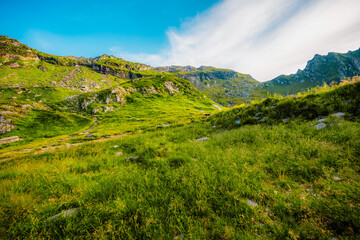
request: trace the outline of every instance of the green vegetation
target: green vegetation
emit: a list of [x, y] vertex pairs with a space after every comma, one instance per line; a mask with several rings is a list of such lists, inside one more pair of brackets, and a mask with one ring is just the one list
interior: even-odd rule
[[350, 84], [345, 81], [341, 87], [335, 86], [330, 89], [326, 87], [313, 90], [304, 94], [300, 93], [296, 96], [292, 96], [287, 98], [278, 98], [276, 97], [268, 98], [260, 102], [246, 106], [234, 108], [229, 111], [220, 113], [211, 117], [210, 119], [213, 124], [227, 128], [236, 127], [240, 125], [264, 123], [270, 125], [272, 124], [283, 123], [293, 120], [298, 119], [305, 121], [311, 120], [337, 112], [344, 112], [346, 119], [354, 121], [354, 120], [358, 121], [360, 116], [360, 98], [359, 94], [360, 88], [360, 78], [355, 77], [352, 84]]
[[[187, 238], [197, 239], [208, 238], [265, 238], [278, 239], [291, 238], [328, 239], [333, 236], [359, 237], [359, 174], [359, 162], [360, 124], [335, 120], [327, 129], [319, 130], [307, 123], [294, 122], [290, 124], [270, 127], [260, 125], [248, 126], [225, 132], [214, 131], [208, 123], [198, 123], [188, 126], [140, 134], [106, 142], [87, 145], [73, 149], [24, 157], [1, 164], [1, 235], [10, 238], [64, 238], [68, 237], [137, 239], [142, 238], [168, 239], [183, 235]], [[54, 221], [48, 220], [52, 215], [79, 206], [79, 214]], [[210, 137], [204, 142], [194, 140], [204, 136]], [[249, 206], [248, 200], [256, 202], [257, 206]], [[123, 152], [122, 156], [116, 156], [116, 152]]]

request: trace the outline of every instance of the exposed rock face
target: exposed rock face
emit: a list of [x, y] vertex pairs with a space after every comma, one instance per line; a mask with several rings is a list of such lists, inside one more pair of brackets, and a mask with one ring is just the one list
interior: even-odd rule
[[20, 138], [18, 136], [14, 136], [12, 137], [11, 137], [0, 139], [0, 145], [4, 144], [9, 143], [20, 141]]
[[190, 72], [198, 70], [194, 67], [190, 66], [175, 66], [173, 65], [171, 66], [157, 67], [155, 70], [159, 72], [167, 72], [171, 73], [186, 72]]
[[[132, 93], [137, 91], [136, 89], [132, 88], [125, 89], [119, 86], [112, 89], [108, 89], [103, 91], [91, 94], [83, 95], [76, 95], [65, 98], [66, 108], [75, 111], [87, 111], [90, 104], [95, 103], [100, 104], [104, 104], [117, 103], [122, 105], [126, 104], [126, 96]], [[90, 111], [94, 114], [100, 111], [107, 112], [112, 111], [116, 108], [108, 106], [104, 106], [99, 108], [95, 108]]]
[[204, 81], [218, 80], [222, 80], [233, 79], [239, 77], [238, 73], [233, 71], [224, 71], [218, 70], [220, 71], [206, 72], [191, 72], [187, 74], [178, 74], [177, 76], [193, 83], [195, 87], [199, 89], [199, 90], [203, 90], [206, 87], [210, 87], [210, 85], [208, 85], [204, 84]]
[[102, 74], [109, 74], [115, 76], [119, 78], [128, 79], [132, 79], [144, 77], [141, 74], [132, 72], [133, 71], [122, 70], [118, 70], [107, 66], [94, 63], [88, 66], [90, 67], [97, 72], [98, 72]]
[[[346, 54], [334, 53], [329, 53], [328, 55], [324, 56], [316, 54], [313, 59], [308, 62], [304, 70], [298, 70], [296, 74], [286, 75], [282, 75], [270, 81], [258, 85], [271, 92], [278, 92], [282, 94], [291, 94], [305, 90], [307, 88], [325, 84], [338, 83], [346, 77], [351, 77], [360, 75], [360, 49], [354, 51], [350, 51]], [[286, 87], [294, 84], [299, 86], [294, 88]], [[281, 87], [286, 90], [281, 91]], [[280, 92], [278, 91], [280, 86]], [[274, 90], [276, 87], [277, 91]]]
[[189, 81], [199, 90], [207, 94], [211, 99], [220, 104], [226, 106], [231, 106], [245, 102], [248, 97], [252, 94], [253, 86], [259, 83], [248, 74], [243, 74], [227, 69], [220, 69], [212, 67], [204, 66], [197, 68], [190, 66], [165, 66], [154, 69], [159, 72], [165, 72], [174, 73], [178, 77]]
[[11, 119], [7, 119], [3, 116], [0, 116], [0, 135], [2, 135], [6, 133], [6, 132], [10, 132], [11, 130], [15, 128], [14, 124]]
[[197, 89], [202, 90], [207, 87], [210, 87], [210, 85], [206, 85], [205, 81], [220, 80], [224, 80], [236, 78], [240, 77], [237, 72], [229, 70], [212, 68], [213, 67], [202, 66], [197, 68], [190, 66], [165, 66], [163, 67], [159, 67], [154, 70], [161, 72], [178, 73], [176, 76], [184, 79], [189, 81], [194, 84]]
[[179, 92], [179, 90], [174, 83], [170, 81], [167, 81], [163, 84], [165, 84], [166, 89], [168, 89], [170, 93], [170, 94], [174, 94]]

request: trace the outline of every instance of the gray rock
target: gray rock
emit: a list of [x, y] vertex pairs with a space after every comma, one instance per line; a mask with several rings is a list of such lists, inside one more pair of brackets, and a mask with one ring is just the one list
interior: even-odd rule
[[123, 155], [123, 152], [118, 152], [114, 155], [118, 157]]
[[70, 209], [62, 212], [49, 218], [49, 220], [55, 221], [62, 217], [69, 217], [75, 215], [77, 212], [78, 214], [79, 208], [72, 208], [74, 209]]
[[334, 181], [340, 181], [342, 179], [340, 177], [336, 176], [333, 177]]
[[20, 138], [17, 136], [13, 136], [11, 137], [0, 139], [0, 145], [4, 144], [9, 143], [20, 141]]
[[175, 236], [174, 239], [184, 239], [184, 235], [182, 233], [181, 235]]
[[342, 112], [338, 112], [331, 115], [335, 116], [339, 118], [343, 118], [345, 115], [346, 114]]
[[249, 206], [255, 207], [259, 204], [257, 203], [256, 202], [249, 199], [247, 199], [247, 202]]
[[215, 129], [216, 127], [216, 125], [213, 125], [212, 128]]
[[1, 116], [0, 117], [0, 135], [7, 133], [5, 132], [10, 132], [11, 130], [15, 128], [13, 121], [10, 119], [6, 119], [5, 117]]
[[218, 105], [214, 104], [212, 106], [217, 109], [220, 110], [222, 110]]
[[321, 122], [316, 125], [316, 129], [322, 129], [326, 127], [326, 124], [322, 122]]
[[125, 160], [136, 160], [140, 157], [126, 157]]
[[195, 140], [197, 141], [203, 141], [208, 139], [208, 137], [203, 137], [201, 138]]
[[114, 145], [113, 148], [118, 148], [119, 146], [118, 145]]
[[289, 121], [289, 118], [286, 118], [282, 119], [282, 122], [285, 123]]
[[89, 138], [95, 136], [97, 135], [94, 133], [89, 133], [91, 134], [88, 134], [85, 136]]

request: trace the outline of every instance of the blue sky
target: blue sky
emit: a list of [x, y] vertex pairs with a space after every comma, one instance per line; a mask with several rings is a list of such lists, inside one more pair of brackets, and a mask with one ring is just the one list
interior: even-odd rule
[[1, 13], [0, 18], [0, 34], [15, 38], [34, 48], [54, 54], [93, 57], [105, 53], [111, 53], [109, 49], [113, 47], [117, 47], [133, 53], [145, 52], [154, 54], [169, 43], [165, 32], [170, 28], [177, 28], [184, 22], [209, 8], [218, 1], [212, 0], [122, 0], [116, 1], [66, 0], [56, 1], [32, 0], [14, 0], [8, 1], [0, 0]]
[[290, 74], [304, 68], [307, 62], [316, 54], [326, 54], [330, 52], [346, 52], [350, 50], [357, 50], [360, 46], [360, 0], [354, 0], [167, 0], [147, 1], [143, 0], [95, 1], [90, 0], [38, 1], [13, 0], [9, 1], [0, 0], [0, 34], [15, 38], [32, 47], [51, 54], [93, 57], [106, 53], [132, 61], [145, 63], [153, 66], [176, 65], [191, 65], [197, 67], [203, 65], [234, 69], [239, 72], [250, 74], [259, 81], [269, 80], [281, 74]]

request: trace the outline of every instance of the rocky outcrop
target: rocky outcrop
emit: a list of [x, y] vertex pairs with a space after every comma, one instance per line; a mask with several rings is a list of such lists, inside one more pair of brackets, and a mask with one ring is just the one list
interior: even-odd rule
[[334, 83], [337, 84], [343, 79], [347, 77], [351, 77], [360, 75], [360, 49], [354, 51], [350, 51], [346, 54], [336, 53], [330, 53], [325, 56], [323, 56], [316, 54], [307, 64], [304, 70], [298, 70], [296, 74], [286, 75], [281, 75], [270, 81], [259, 84], [259, 86], [270, 92], [276, 92], [287, 95], [306, 90], [306, 88], [322, 85], [325, 83], [330, 84]]
[[0, 139], [0, 145], [4, 144], [9, 143], [20, 141], [20, 138], [18, 136], [14, 136], [12, 137], [11, 137]]
[[139, 73], [135, 73], [129, 70], [125, 70], [119, 69], [101, 64], [93, 63], [89, 65], [88, 66], [97, 72], [103, 74], [109, 74], [115, 76], [119, 78], [126, 79], [131, 79], [142, 78], [143, 76], [143, 75]]
[[15, 128], [15, 126], [12, 120], [11, 119], [7, 119], [3, 116], [0, 116], [0, 135], [2, 135], [6, 133], [11, 131], [11, 130]]
[[156, 71], [161, 72], [177, 73], [182, 72], [192, 72], [197, 70], [197, 68], [190, 66], [177, 66], [171, 65], [173, 66], [167, 66], [159, 67], [155, 68]]
[[230, 107], [245, 102], [252, 94], [253, 86], [259, 83], [248, 74], [243, 74], [227, 69], [222, 69], [206, 66], [202, 66], [198, 68], [190, 66], [165, 66], [154, 69], [159, 72], [165, 72], [174, 73], [178, 77], [186, 80], [190, 82], [199, 90], [206, 94], [214, 101], [224, 106], [228, 106]]
[[179, 93], [179, 89], [177, 87], [174, 83], [170, 81], [166, 81], [164, 84], [166, 88], [170, 93], [171, 94]]
[[[85, 112], [89, 110], [89, 105], [93, 103], [100, 104], [106, 104], [117, 103], [121, 105], [126, 104], [126, 96], [132, 93], [138, 91], [132, 87], [126, 89], [120, 86], [110, 89], [105, 90], [95, 93], [89, 94], [75, 95], [65, 98], [64, 104], [64, 108], [75, 111], [80, 111]], [[106, 112], [115, 110], [113, 107], [105, 106], [95, 108], [90, 111], [94, 114], [100, 111]]]

